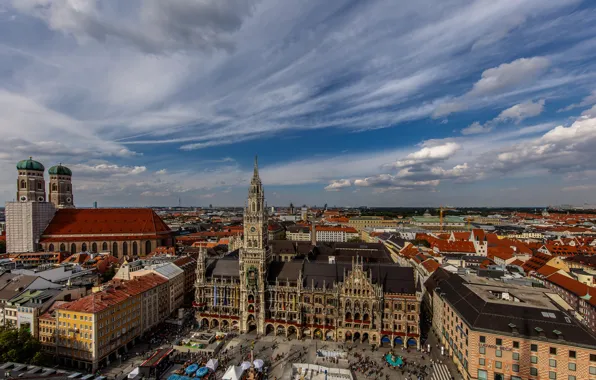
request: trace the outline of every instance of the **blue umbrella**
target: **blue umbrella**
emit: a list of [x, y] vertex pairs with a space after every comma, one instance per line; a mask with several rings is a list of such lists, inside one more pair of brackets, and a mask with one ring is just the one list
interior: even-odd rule
[[196, 376], [198, 377], [202, 377], [205, 376], [208, 372], [208, 368], [204, 367], [200, 367], [196, 372]]
[[194, 363], [190, 365], [185, 369], [186, 374], [190, 375], [195, 372], [196, 372], [198, 368], [198, 364]]

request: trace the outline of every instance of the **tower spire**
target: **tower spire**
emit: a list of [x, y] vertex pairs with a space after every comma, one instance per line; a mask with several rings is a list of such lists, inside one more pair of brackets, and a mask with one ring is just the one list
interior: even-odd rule
[[258, 177], [258, 157], [259, 156], [255, 155], [254, 166], [254, 171], [253, 175], [254, 177]]

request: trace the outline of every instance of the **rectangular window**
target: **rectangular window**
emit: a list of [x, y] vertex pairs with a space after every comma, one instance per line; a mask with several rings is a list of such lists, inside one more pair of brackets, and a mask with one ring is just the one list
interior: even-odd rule
[[556, 368], [556, 364], [557, 364], [555, 359], [549, 359], [549, 366], [553, 368]]
[[480, 347], [479, 349], [479, 353], [481, 354], [485, 354], [485, 347]]
[[569, 358], [576, 358], [576, 351], [574, 351], [570, 350], [569, 353]]
[[533, 352], [537, 352], [538, 350], [538, 348], [536, 344], [531, 344], [531, 351]]
[[537, 368], [532, 368], [534, 367], [530, 368], [530, 373], [532, 376], [536, 376], [538, 375], [538, 371]]
[[478, 380], [488, 380], [488, 374], [486, 370], [478, 370]]
[[484, 366], [485, 364], [485, 360], [484, 358], [480, 358], [479, 361], [479, 365]]
[[496, 357], [502, 357], [502, 351], [500, 350], [496, 350], [495, 353]]
[[495, 361], [495, 368], [500, 369], [502, 368], [502, 362], [500, 361]]
[[517, 341], [513, 341], [513, 348], [519, 348], [519, 342]]
[[569, 375], [568, 378], [568, 380], [576, 380], [576, 377], [572, 375]]
[[592, 362], [596, 362], [596, 354], [590, 354], [590, 361]]
[[519, 360], [520, 355], [518, 354], [520, 353], [514, 352], [512, 354], [512, 359], [515, 360]]
[[575, 371], [576, 369], [576, 363], [570, 363], [572, 362], [568, 363], [568, 369], [571, 371]]
[[556, 376], [556, 372], [552, 371], [550, 371], [549, 374], [549, 379], [553, 379], [553, 380], [557, 378]]
[[517, 364], [513, 364], [512, 367], [513, 372], [517, 372], [515, 373], [519, 372], [519, 365]]
[[479, 337], [480, 343], [484, 343], [486, 342], [486, 338], [485, 336], [481, 336]]
[[589, 369], [589, 373], [592, 375], [596, 375], [596, 367], [590, 366]]
[[549, 351], [551, 355], [555, 355], [557, 354], [557, 350], [556, 347], [550, 347], [550, 350]]
[[500, 338], [496, 338], [496, 344], [497, 346], [501, 346], [502, 344], [502, 339]]

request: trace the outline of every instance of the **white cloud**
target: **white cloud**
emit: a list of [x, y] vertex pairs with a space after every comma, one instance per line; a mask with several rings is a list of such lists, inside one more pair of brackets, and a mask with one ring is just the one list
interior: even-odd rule
[[157, 173], [155, 174], [159, 175], [163, 175], [168, 173], [167, 169], [162, 169], [155, 172]]
[[452, 142], [448, 142], [437, 145], [433, 145], [425, 146], [421, 149], [406, 156], [405, 159], [397, 161], [393, 164], [390, 165], [395, 168], [401, 168], [409, 166], [412, 166], [423, 163], [432, 163], [442, 161], [452, 156], [461, 148], [459, 144]]
[[483, 134], [492, 131], [493, 127], [485, 125], [483, 125], [478, 122], [473, 123], [467, 127], [461, 130], [462, 135]]
[[564, 112], [572, 110], [578, 108], [590, 106], [596, 104], [596, 90], [591, 93], [585, 97], [583, 98], [581, 102], [572, 104], [568, 106], [558, 110], [558, 112]]
[[325, 188], [326, 191], [339, 191], [344, 188], [351, 187], [352, 185], [351, 181], [347, 179], [342, 179], [333, 181], [327, 186]]
[[100, 164], [92, 165], [80, 164], [76, 164], [70, 167], [73, 172], [73, 175], [90, 175], [94, 176], [101, 175], [127, 176], [132, 175], [137, 175], [145, 172], [148, 169], [144, 166], [135, 166], [131, 167], [127, 166], [121, 166], [114, 164], [107, 164], [104, 163]]
[[495, 122], [503, 122], [508, 120], [512, 120], [518, 123], [527, 118], [533, 117], [539, 115], [543, 112], [544, 108], [545, 101], [543, 99], [536, 102], [529, 101], [515, 105], [503, 111], [495, 118]]
[[525, 83], [530, 82], [546, 71], [550, 64], [549, 58], [544, 57], [534, 57], [530, 58], [521, 58], [509, 63], [504, 63], [496, 67], [484, 71], [480, 80], [476, 82], [468, 95], [471, 96], [482, 96], [510, 89]]

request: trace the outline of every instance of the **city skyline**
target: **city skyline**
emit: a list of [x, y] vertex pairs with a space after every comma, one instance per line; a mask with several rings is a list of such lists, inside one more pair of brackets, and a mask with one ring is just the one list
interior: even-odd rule
[[204, 206], [243, 205], [251, 176], [253, 157], [257, 153], [269, 205], [308, 204], [348, 206], [529, 206], [596, 203], [592, 194], [596, 186], [592, 145], [596, 142], [596, 72], [593, 58], [596, 39], [596, 10], [590, 2], [577, 0], [480, 3], [460, 0], [445, 2], [309, 2], [291, 5], [275, 1], [200, 3], [178, 0], [170, 8], [157, 1], [133, 1], [118, 9], [113, 1], [85, 2], [30, 0], [0, 6], [0, 128], [5, 142], [0, 150], [0, 202], [15, 199], [16, 163], [31, 156], [48, 168], [61, 162], [72, 170], [76, 206], [161, 206]]

